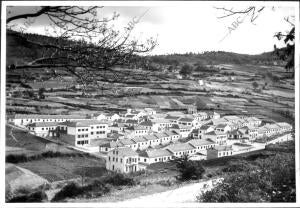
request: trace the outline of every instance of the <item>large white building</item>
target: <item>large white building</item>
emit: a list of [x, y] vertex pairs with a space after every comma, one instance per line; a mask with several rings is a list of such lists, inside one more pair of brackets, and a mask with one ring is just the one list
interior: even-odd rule
[[18, 126], [25, 126], [29, 124], [35, 123], [52, 122], [58, 122], [73, 121], [86, 119], [86, 116], [76, 115], [45, 115], [27, 114], [16, 114], [12, 120], [13, 123]]
[[74, 139], [75, 146], [80, 146], [89, 145], [93, 139], [103, 139], [107, 138], [108, 128], [108, 124], [102, 121], [94, 120], [81, 120], [77, 121], [65, 122], [58, 125], [58, 127], [61, 133], [66, 133], [69, 137], [67, 138], [72, 140], [71, 142], [72, 144]]
[[117, 148], [112, 150], [108, 152], [106, 160], [106, 169], [117, 172], [124, 173], [136, 172], [140, 170], [139, 167], [138, 160], [139, 158], [138, 153], [127, 147], [120, 147], [122, 148]]

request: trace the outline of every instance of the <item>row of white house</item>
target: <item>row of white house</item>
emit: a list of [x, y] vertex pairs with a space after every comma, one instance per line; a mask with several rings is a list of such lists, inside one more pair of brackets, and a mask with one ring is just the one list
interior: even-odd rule
[[139, 153], [135, 151], [128, 147], [117, 147], [109, 151], [107, 155], [106, 162], [106, 168], [113, 171], [125, 173], [134, 172], [145, 169], [150, 164], [160, 162], [165, 162], [179, 158], [185, 155], [189, 157], [199, 154], [203, 154], [207, 155], [207, 159], [210, 159], [227, 156], [231, 156], [233, 154], [233, 150], [231, 146], [219, 146], [214, 142], [210, 140], [202, 139], [195, 139], [189, 141], [185, 143], [177, 143], [171, 144], [163, 148], [155, 149], [149, 149], [139, 152]]

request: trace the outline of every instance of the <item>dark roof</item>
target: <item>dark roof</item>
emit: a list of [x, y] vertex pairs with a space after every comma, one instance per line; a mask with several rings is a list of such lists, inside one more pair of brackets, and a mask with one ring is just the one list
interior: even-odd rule
[[138, 156], [138, 153], [132, 150], [131, 148], [127, 147], [120, 147], [122, 148], [118, 148], [111, 151], [117, 151], [117, 155], [123, 156], [123, 157]]
[[144, 121], [139, 124], [142, 126], [153, 126], [153, 125], [152, 121], [148, 120], [149, 121]]
[[177, 120], [184, 122], [192, 122], [194, 120], [190, 118], [180, 118]]
[[170, 150], [171, 152], [175, 152], [184, 151], [196, 149], [190, 144], [188, 143], [175, 143], [177, 144], [172, 144], [164, 148]]
[[38, 122], [36, 123], [28, 124], [28, 126], [33, 127], [51, 127], [56, 126], [60, 123], [56, 122]]
[[210, 126], [206, 125], [202, 125], [200, 128], [200, 130], [206, 130], [210, 128]]
[[195, 147], [205, 145], [215, 144], [212, 140], [206, 139], [193, 139], [187, 142]]
[[228, 125], [226, 124], [219, 124], [215, 127], [218, 128], [224, 128]]
[[206, 135], [217, 135], [215, 131], [212, 131], [205, 134]]
[[125, 122], [127, 123], [136, 124], [139, 123], [135, 120], [132, 120], [130, 119]]
[[131, 114], [124, 116], [127, 118], [132, 118], [136, 115], [129, 115]]
[[96, 120], [79, 120], [81, 121], [76, 121], [68, 122], [67, 126], [68, 125], [70, 127], [88, 127], [92, 125], [103, 124], [108, 124], [102, 121]]
[[147, 140], [149, 141], [152, 140], [157, 140], [158, 138], [154, 135], [144, 135], [143, 137]]
[[177, 116], [174, 116], [168, 115], [164, 118], [167, 119], [172, 120], [176, 120], [181, 117]]
[[151, 149], [153, 150], [142, 151], [139, 155], [143, 157], [154, 158], [159, 157], [172, 156], [172, 153], [169, 151], [165, 149]]

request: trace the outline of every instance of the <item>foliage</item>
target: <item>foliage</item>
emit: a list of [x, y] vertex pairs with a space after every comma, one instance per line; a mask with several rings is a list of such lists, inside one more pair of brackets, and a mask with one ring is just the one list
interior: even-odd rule
[[193, 70], [191, 66], [187, 64], [184, 64], [181, 69], [179, 73], [184, 76], [190, 75], [191, 74]]
[[45, 99], [45, 94], [44, 96], [45, 88], [39, 88], [38, 95], [39, 95], [39, 99]]
[[87, 185], [81, 186], [73, 182], [73, 183], [68, 184], [61, 189], [54, 197], [52, 200], [54, 202], [61, 201], [67, 198], [72, 198], [80, 196], [80, 197], [89, 198], [102, 196], [110, 191], [110, 189], [108, 185], [109, 184], [113, 186], [126, 186], [126, 185], [130, 186], [135, 184], [134, 180], [131, 178], [119, 173], [113, 173], [111, 174], [106, 176], [99, 179], [100, 180], [95, 180], [91, 183]]
[[53, 201], [60, 201], [66, 198], [69, 198], [78, 196], [84, 193], [84, 189], [80, 187], [75, 183], [74, 182], [69, 184], [68, 184], [62, 188], [59, 192], [56, 193], [52, 200]]
[[[279, 153], [274, 156], [263, 159], [258, 159], [251, 163], [252, 165], [246, 168], [246, 170], [236, 172], [230, 168], [226, 170], [232, 173], [225, 177], [224, 181], [220, 184], [212, 189], [198, 196], [197, 198], [199, 202], [295, 202], [295, 159], [294, 154]], [[239, 167], [243, 167], [245, 165], [241, 163]]]
[[221, 170], [226, 173], [240, 172], [248, 170], [251, 164], [248, 162], [244, 160], [233, 160], [235, 161], [230, 161], [228, 165]]
[[253, 82], [252, 85], [254, 89], [258, 88], [258, 86], [259, 86], [257, 82]]
[[9, 203], [21, 203], [19, 202], [26, 203], [38, 202], [42, 202], [46, 200], [47, 200], [47, 196], [44, 191], [40, 190], [29, 193], [27, 193], [13, 197], [6, 201]]
[[105, 177], [102, 181], [106, 184], [110, 184], [114, 186], [131, 186], [135, 184], [135, 182], [132, 177], [127, 177], [126, 175], [119, 173], [113, 173]]
[[[97, 81], [99, 77], [106, 79], [106, 71], [114, 72], [113, 67], [117, 65], [128, 65], [135, 59], [137, 54], [148, 52], [152, 50], [156, 44], [156, 40], [151, 38], [141, 41], [132, 36], [132, 31], [139, 22], [141, 17], [132, 19], [122, 30], [117, 30], [113, 24], [119, 16], [116, 12], [109, 17], [100, 18], [99, 13], [102, 7], [92, 6], [93, 7], [67, 6], [43, 6], [36, 7], [36, 11], [15, 14], [9, 11], [7, 12], [10, 14], [6, 20], [7, 34], [7, 55], [13, 60], [22, 58], [22, 62], [8, 61], [7, 66], [8, 71], [19, 71], [23, 69], [39, 69], [46, 73], [51, 74], [51, 77], [57, 77], [62, 73], [74, 77], [78, 83], [83, 84], [83, 92], [88, 84], [97, 86]], [[46, 35], [29, 34], [26, 30], [29, 30], [36, 18], [42, 17], [43, 16], [50, 25], [45, 25], [46, 29]], [[15, 59], [11, 58], [16, 54]]]
[[205, 171], [205, 170], [202, 165], [201, 162], [197, 161], [193, 161], [189, 160], [187, 155], [184, 155], [183, 157], [176, 160], [176, 166], [180, 174], [178, 178], [180, 181], [193, 180], [201, 179], [203, 174]]

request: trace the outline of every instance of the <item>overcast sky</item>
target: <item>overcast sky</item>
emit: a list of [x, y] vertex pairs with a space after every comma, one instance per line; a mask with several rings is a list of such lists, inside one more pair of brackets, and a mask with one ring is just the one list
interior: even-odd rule
[[[275, 6], [272, 10], [271, 6], [266, 7], [258, 16], [254, 22], [254, 24], [250, 22], [251, 17], [247, 16], [234, 30], [232, 23], [237, 22], [237, 17], [240, 23], [243, 17], [238, 18], [238, 16], [222, 19], [216, 18], [224, 13], [220, 10], [215, 9], [214, 6], [221, 7], [221, 5], [203, 4], [161, 6], [123, 6], [105, 7], [98, 12], [102, 16], [110, 16], [114, 11], [121, 15], [115, 23], [116, 27], [123, 27], [135, 17], [142, 17], [139, 23], [134, 30], [133, 35], [142, 40], [148, 37], [157, 37], [158, 45], [152, 52], [152, 54], [163, 54], [210, 51], [227, 51], [246, 54], [257, 54], [273, 50], [274, 44], [281, 45], [274, 37], [275, 32], [289, 30], [290, 26], [284, 19], [284, 17], [295, 15], [293, 7], [282, 7]], [[41, 17], [35, 21], [35, 23], [29, 27], [27, 31], [43, 34], [44, 28], [48, 23], [46, 18]], [[10, 10], [15, 14], [27, 11], [31, 11], [35, 8], [29, 7], [16, 7]], [[248, 6], [240, 7], [236, 7], [225, 5], [226, 8], [245, 8]], [[9, 16], [13, 14], [6, 14]]]

